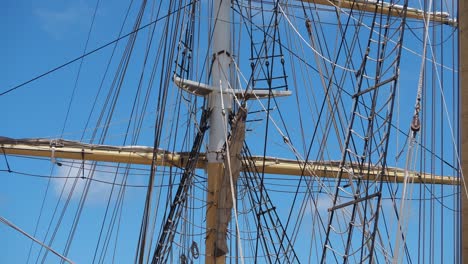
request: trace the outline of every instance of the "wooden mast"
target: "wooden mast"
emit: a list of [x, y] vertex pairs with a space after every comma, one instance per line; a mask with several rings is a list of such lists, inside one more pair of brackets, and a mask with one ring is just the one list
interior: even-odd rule
[[230, 83], [231, 45], [231, 27], [230, 20], [231, 12], [231, 1], [223, 0], [213, 0], [213, 9], [213, 31], [211, 76], [213, 91], [208, 95], [209, 115], [209, 135], [207, 151], [207, 183], [208, 187], [207, 194], [206, 227], [205, 264], [224, 264], [226, 259], [225, 254], [227, 253], [217, 242], [218, 232], [220, 232], [218, 206], [219, 208], [219, 197], [224, 176], [224, 146], [227, 136], [227, 120], [231, 110], [231, 105], [233, 100], [232, 95], [226, 92], [230, 87]]
[[468, 50], [466, 45], [468, 45], [468, 19], [466, 15], [468, 11], [468, 3], [464, 0], [459, 0], [458, 16], [459, 22], [459, 64], [460, 92], [461, 96], [460, 101], [460, 106], [461, 146], [461, 167], [463, 180], [460, 187], [461, 205], [461, 256], [460, 263], [468, 263], [468, 199], [466, 189], [468, 178], [468, 107], [465, 105], [468, 104]]

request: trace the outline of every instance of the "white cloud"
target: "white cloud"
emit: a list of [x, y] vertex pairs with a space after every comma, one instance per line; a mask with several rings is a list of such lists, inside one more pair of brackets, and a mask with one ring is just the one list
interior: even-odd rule
[[[115, 176], [115, 169], [105, 169], [99, 167], [93, 171], [93, 166], [89, 163], [84, 163], [84, 172], [83, 169], [83, 164], [78, 162], [68, 166], [64, 165], [60, 167], [57, 172], [58, 178], [53, 179], [53, 184], [56, 195], [59, 196], [62, 194], [62, 199], [66, 199], [72, 191], [71, 198], [73, 200], [78, 201], [85, 190], [87, 183], [89, 186], [87, 197], [87, 202], [94, 204], [101, 204], [106, 203], [111, 192], [112, 187], [111, 183]], [[118, 192], [118, 188], [114, 188], [113, 199]], [[89, 181], [88, 178], [92, 178], [98, 181]], [[119, 179], [115, 182], [119, 184]]]
[[46, 32], [54, 37], [59, 39], [65, 34], [89, 26], [90, 21], [93, 11], [87, 4], [82, 1], [80, 1], [77, 3], [70, 4], [61, 8], [48, 8], [44, 7], [35, 9], [34, 13], [38, 18], [41, 24], [41, 28]]
[[315, 196], [314, 200], [310, 199], [307, 202], [307, 206], [305, 212], [306, 215], [310, 215], [310, 216], [314, 215], [318, 213], [322, 219], [326, 221], [328, 216], [328, 209], [333, 206], [333, 201], [331, 197], [328, 195], [324, 194], [320, 194], [317, 196]]

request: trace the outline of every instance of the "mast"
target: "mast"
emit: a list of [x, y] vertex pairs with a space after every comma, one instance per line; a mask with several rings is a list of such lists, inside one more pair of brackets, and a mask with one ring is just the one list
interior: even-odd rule
[[461, 108], [460, 113], [461, 139], [461, 169], [462, 173], [461, 177], [463, 177], [462, 184], [460, 187], [461, 203], [461, 256], [460, 263], [466, 263], [468, 256], [468, 199], [466, 191], [466, 183], [468, 179], [467, 173], [468, 171], [468, 107], [463, 105], [468, 103], [468, 78], [466, 77], [468, 73], [468, 51], [465, 46], [468, 45], [468, 19], [466, 16], [466, 12], [468, 12], [468, 4], [463, 0], [459, 1], [459, 2], [458, 16], [459, 22], [459, 50], [460, 70], [459, 74], [460, 82], [460, 94], [461, 92], [460, 105]]
[[224, 171], [223, 164], [224, 160], [223, 147], [226, 141], [227, 119], [231, 110], [232, 95], [222, 93], [228, 89], [229, 82], [230, 46], [230, 19], [231, 1], [225, 0], [216, 0], [213, 2], [214, 8], [214, 27], [212, 57], [212, 80], [213, 90], [208, 97], [209, 109], [209, 139], [207, 151], [207, 174], [208, 180], [206, 226], [207, 234], [205, 252], [206, 254], [205, 263], [209, 264], [214, 263], [220, 264], [225, 263], [225, 252], [220, 251], [216, 242], [218, 231], [218, 208], [219, 194]]

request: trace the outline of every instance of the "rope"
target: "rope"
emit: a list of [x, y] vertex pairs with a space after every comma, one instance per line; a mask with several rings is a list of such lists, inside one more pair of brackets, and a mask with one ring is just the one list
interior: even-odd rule
[[[458, 165], [461, 169], [462, 168], [461, 159], [460, 155], [459, 150], [456, 146], [457, 146], [457, 142], [455, 138], [453, 126], [451, 121], [450, 118], [445, 97], [445, 94], [442, 88], [442, 84], [439, 73], [439, 72], [436, 66], [434, 70], [436, 75], [438, 83], [438, 86], [440, 90], [442, 100], [445, 114], [446, 114], [452, 142], [455, 147], [454, 148], [457, 160]], [[465, 192], [465, 194], [468, 198], [468, 189], [467, 184], [464, 177], [464, 172], [460, 169], [459, 171], [461, 180], [463, 185], [463, 188]], [[435, 57], [430, 38], [428, 38], [429, 49], [433, 58]], [[440, 65], [432, 61], [429, 61], [434, 63], [435, 65], [440, 66]], [[426, 52], [426, 44], [424, 47], [424, 52]]]
[[2, 150], [6, 164], [8, 172], [12, 172], [11, 168], [10, 167], [6, 154], [6, 153], [3, 146], [2, 145]]
[[[414, 115], [411, 124], [412, 133], [408, 139], [409, 142], [406, 160], [404, 178], [402, 193], [402, 198], [398, 214], [399, 216], [397, 224], [397, 232], [395, 244], [395, 251], [392, 262], [395, 264], [400, 262], [400, 252], [401, 248], [400, 243], [405, 244], [406, 234], [409, 222], [408, 221], [410, 209], [410, 205], [406, 206], [405, 202], [408, 190], [409, 187], [412, 194], [412, 185], [408, 186], [408, 181], [413, 179], [409, 177], [410, 165], [411, 167], [412, 159], [417, 134], [420, 130], [420, 122], [419, 115], [421, 108], [421, 104], [423, 88], [423, 83], [426, 60], [428, 39], [429, 20], [424, 20], [425, 25], [423, 46], [423, 50], [418, 83], [418, 87]], [[429, 6], [431, 6], [432, 0], [431, 0]], [[411, 193], [410, 195], [409, 199], [411, 199]]]
[[[230, 187], [231, 191], [231, 197], [233, 204], [234, 218], [235, 218], [237, 237], [237, 242], [238, 244], [241, 263], [244, 264], [244, 259], [242, 245], [241, 240], [240, 229], [238, 219], [237, 206], [233, 181], [232, 176], [231, 166], [228, 136], [227, 127], [224, 127], [225, 143], [226, 141], [225, 147], [226, 145], [226, 153], [225, 158], [226, 156], [228, 166]], [[222, 85], [221, 83], [220, 88], [221, 96], [221, 108], [224, 113], [225, 111], [224, 100], [222, 94], [223, 94]], [[227, 119], [225, 114], [224, 116], [223, 114], [224, 122], [227, 123]]]
[[128, 33], [120, 37], [88, 52], [76, 58], [69, 61], [50, 70], [35, 77], [31, 79], [6, 90], [0, 93], [0, 96], [2, 96], [20, 88], [45, 76], [52, 73], [77, 61], [111, 45], [118, 42], [123, 39], [128, 37], [150, 26], [155, 24], [160, 21], [169, 17], [173, 14], [178, 12], [184, 8], [188, 6], [192, 5], [192, 3], [188, 3], [180, 8], [168, 14], [146, 24], [140, 27], [135, 29]]
[[24, 235], [40, 245], [53, 253], [59, 257], [63, 260], [68, 262], [72, 264], [74, 264], [74, 262], [62, 255], [53, 249], [37, 239], [27, 233], [3, 217], [0, 216], [0, 222], [2, 222], [8, 226]]
[[344, 67], [332, 61], [324, 56], [318, 51], [311, 46], [299, 32], [289, 19], [287, 15], [284, 11], [279, 3], [278, 2], [278, 6], [281, 12], [284, 16], [286, 20], [290, 26], [296, 33], [298, 36], [305, 44], [307, 46], [316, 54], [324, 60], [334, 66], [343, 70], [354, 73], [358, 72], [356, 70]]

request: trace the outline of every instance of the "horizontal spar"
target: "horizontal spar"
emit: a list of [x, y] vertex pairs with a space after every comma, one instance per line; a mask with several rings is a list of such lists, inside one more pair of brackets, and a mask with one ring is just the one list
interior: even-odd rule
[[[354, 1], [348, 0], [299, 0], [299, 1], [318, 4], [319, 5], [323, 5], [336, 7], [346, 9], [350, 9], [372, 13], [380, 13], [384, 15], [388, 14], [395, 17], [401, 17], [403, 13], [403, 6], [399, 5], [391, 5], [388, 3], [380, 1], [377, 4], [377, 1], [365, 0], [358, 0]], [[425, 12], [419, 9], [408, 7], [406, 13], [406, 17], [419, 20], [428, 19], [431, 21], [449, 25], [453, 26], [457, 26], [457, 20], [450, 18], [449, 14], [445, 12]]]
[[[17, 140], [0, 138], [0, 144], [1, 152], [7, 155], [11, 155], [45, 157], [78, 160], [83, 160], [135, 164], [152, 165], [153, 149], [149, 147], [134, 146], [122, 147], [103, 145], [84, 144], [79, 142], [63, 140], [55, 140], [35, 139]], [[302, 175], [307, 176], [325, 178], [336, 178], [341, 169], [338, 162], [309, 162], [306, 169], [304, 169], [304, 163], [296, 160], [254, 156], [244, 161], [243, 171], [254, 170], [271, 174], [298, 176]], [[375, 167], [364, 174], [366, 175], [360, 177], [364, 180], [376, 180], [379, 176], [383, 181], [392, 182], [403, 182], [405, 173], [402, 169], [389, 167], [385, 170], [385, 174], [380, 176], [381, 168]], [[431, 174], [410, 172], [409, 174], [410, 180], [416, 183], [438, 184], [455, 185], [459, 183], [458, 177], [450, 176], [436, 176]], [[184, 167], [189, 155], [188, 153], [175, 153], [159, 150], [155, 161], [157, 166], [163, 166]], [[360, 176], [352, 172], [351, 164], [347, 164], [343, 169], [343, 176], [356, 179]], [[196, 168], [205, 169], [207, 163], [204, 154], [200, 154], [200, 158], [196, 165]]]

